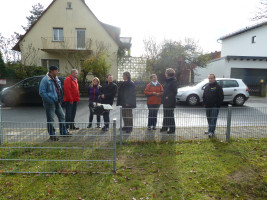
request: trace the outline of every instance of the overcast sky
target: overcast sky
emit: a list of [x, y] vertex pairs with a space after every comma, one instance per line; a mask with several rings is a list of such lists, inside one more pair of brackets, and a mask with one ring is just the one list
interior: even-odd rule
[[[237, 30], [256, 23], [250, 20], [254, 15], [259, 5], [259, 0], [85, 0], [86, 3], [99, 20], [105, 23], [113, 25], [121, 28], [121, 36], [128, 36], [132, 37], [132, 56], [140, 56], [143, 52], [143, 38], [154, 37], [157, 41], [161, 41], [165, 39], [180, 40], [189, 37], [196, 40], [205, 52], [220, 51], [221, 47], [217, 42], [218, 38]], [[26, 26], [27, 22], [26, 17], [30, 15], [29, 11], [32, 9], [32, 5], [40, 3], [46, 8], [53, 0], [6, 0], [2, 2], [0, 9], [0, 18], [1, 22], [0, 33], [6, 37], [9, 37], [15, 31], [23, 34], [24, 32], [20, 25]]]

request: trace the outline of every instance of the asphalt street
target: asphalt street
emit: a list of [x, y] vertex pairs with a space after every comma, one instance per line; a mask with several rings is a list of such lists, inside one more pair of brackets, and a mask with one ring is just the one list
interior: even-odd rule
[[[267, 98], [255, 97], [250, 97], [250, 99], [245, 103], [243, 107], [233, 107], [232, 114], [232, 125], [247, 125], [251, 124], [264, 125], [266, 124], [267, 116]], [[29, 123], [34, 122], [46, 122], [46, 117], [45, 112], [42, 105], [21, 105], [23, 106], [12, 107], [8, 107], [2, 106], [1, 111], [2, 121], [17, 122], [25, 122]], [[176, 106], [175, 114], [176, 126], [192, 126], [190, 127], [199, 126], [206, 126], [205, 109], [200, 106], [192, 107], [182, 104]], [[146, 127], [148, 114], [147, 110], [146, 101], [144, 98], [139, 98], [137, 101], [137, 108], [133, 110], [134, 120], [134, 127]], [[78, 105], [76, 117], [75, 122], [87, 124], [89, 120], [89, 111], [87, 98], [82, 98]], [[221, 108], [217, 124], [220, 125], [225, 126], [227, 119], [227, 103], [221, 107]], [[113, 109], [111, 112], [110, 117], [111, 120], [115, 118], [117, 119], [117, 124], [119, 124], [120, 118], [120, 107], [116, 107], [116, 102], [114, 102]], [[158, 116], [158, 121], [157, 126], [160, 127], [162, 123], [163, 113], [160, 108]], [[103, 120], [101, 117], [101, 123]]]

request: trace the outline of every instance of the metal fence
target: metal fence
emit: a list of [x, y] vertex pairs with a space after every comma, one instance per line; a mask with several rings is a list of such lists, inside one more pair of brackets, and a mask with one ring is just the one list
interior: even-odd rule
[[[183, 140], [200, 140], [207, 139], [208, 135], [204, 133], [208, 130], [208, 126], [205, 108], [195, 108], [190, 107], [186, 108], [176, 108], [174, 111], [175, 127], [175, 131], [172, 135], [161, 131], [164, 116], [162, 107], [158, 110], [156, 130], [148, 130], [148, 109], [138, 108], [132, 110], [133, 116], [133, 127], [132, 131], [124, 131], [123, 129], [124, 125], [122, 117], [120, 117], [120, 144], [127, 140], [130, 141], [152, 141], [176, 140], [174, 141]], [[231, 138], [242, 138], [267, 137], [267, 108], [236, 107], [231, 106], [220, 108], [215, 133], [215, 138], [229, 142]], [[122, 116], [123, 110], [121, 107], [120, 115]], [[127, 119], [132, 117], [124, 117]]]
[[[80, 128], [77, 130], [71, 130], [72, 137], [60, 136], [59, 141], [51, 141], [47, 132], [47, 123], [21, 122], [8, 122], [0, 120], [0, 169], [0, 173], [107, 173], [116, 171], [116, 142], [122, 143], [128, 141], [165, 141], [170, 140], [174, 141], [193, 140], [207, 140], [208, 136], [204, 132], [208, 130], [208, 126], [205, 108], [193, 107], [174, 108], [175, 132], [169, 135], [166, 131], [161, 132], [164, 116], [164, 108], [159, 108], [157, 116], [157, 122], [154, 128], [148, 129], [149, 111], [147, 108], [136, 108], [131, 110], [132, 114], [125, 114], [123, 109], [118, 107], [111, 112], [111, 116], [120, 120], [115, 120], [111, 123], [109, 131], [103, 131], [97, 127], [95, 122], [92, 128], [87, 128], [88, 123], [79, 122], [75, 124]], [[267, 138], [267, 108], [259, 107], [235, 107], [229, 106], [220, 108], [215, 133], [215, 139], [229, 142], [231, 138]], [[59, 137], [59, 123], [55, 123], [56, 133]], [[1, 108], [0, 110], [0, 118], [1, 120]], [[132, 118], [132, 123], [128, 121]], [[126, 124], [124, 124], [126, 118]]]
[[110, 131], [104, 134], [96, 130], [96, 128], [87, 128], [88, 123], [78, 123], [80, 129], [71, 131], [72, 135], [71, 136], [59, 135], [59, 123], [55, 123], [56, 136], [59, 137], [59, 141], [53, 141], [49, 139], [46, 127], [46, 123], [30, 123], [8, 122], [1, 122], [0, 133], [0, 172], [3, 173], [108, 173], [116, 171], [116, 120], [114, 120], [110, 130]]

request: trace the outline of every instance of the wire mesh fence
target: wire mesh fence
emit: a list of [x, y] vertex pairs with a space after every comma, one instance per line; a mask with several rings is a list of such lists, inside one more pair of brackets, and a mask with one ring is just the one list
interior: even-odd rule
[[51, 140], [47, 132], [46, 123], [35, 123], [1, 122], [0, 161], [0, 172], [5, 173], [109, 173], [116, 170], [116, 142], [115, 138], [116, 122], [113, 123], [110, 130], [105, 132], [98, 131], [98, 128], [87, 128], [88, 123], [78, 123], [79, 129], [70, 131], [70, 135], [59, 135], [59, 123], [55, 123], [55, 127], [57, 140]]

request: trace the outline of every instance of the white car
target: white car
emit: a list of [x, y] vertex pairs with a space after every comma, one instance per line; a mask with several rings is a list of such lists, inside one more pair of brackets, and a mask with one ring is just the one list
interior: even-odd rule
[[[240, 79], [226, 78], [216, 78], [217, 83], [222, 86], [224, 94], [224, 102], [227, 102], [235, 104], [233, 105], [241, 106], [248, 100], [249, 96], [248, 88], [244, 82]], [[178, 88], [176, 99], [177, 103], [180, 102], [185, 102], [189, 105], [194, 106], [202, 102], [203, 100], [203, 93], [206, 86], [209, 82], [208, 79], [204, 79], [204, 80], [197, 84], [193, 86], [189, 86], [180, 88]]]

